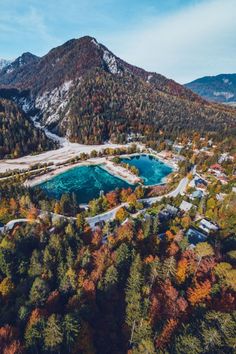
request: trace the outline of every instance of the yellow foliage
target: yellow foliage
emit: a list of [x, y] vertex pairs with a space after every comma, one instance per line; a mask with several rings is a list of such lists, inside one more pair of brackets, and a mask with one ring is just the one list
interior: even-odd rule
[[14, 289], [14, 285], [10, 278], [6, 277], [7, 278], [4, 278], [0, 284], [0, 293], [3, 297], [7, 297]]

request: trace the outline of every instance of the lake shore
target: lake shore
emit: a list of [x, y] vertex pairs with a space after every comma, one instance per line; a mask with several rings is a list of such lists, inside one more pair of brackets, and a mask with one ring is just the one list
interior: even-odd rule
[[97, 152], [101, 152], [103, 150], [108, 148], [112, 149], [125, 148], [130, 145], [112, 144], [109, 143], [101, 145], [84, 145], [76, 143], [65, 142], [61, 148], [40, 153], [41, 154], [24, 156], [14, 159], [8, 159], [0, 160], [0, 173], [4, 173], [8, 171], [13, 171], [18, 169], [21, 170], [28, 170], [32, 165], [39, 164], [52, 163], [57, 164], [61, 163], [62, 164], [68, 160], [77, 157], [82, 153], [89, 154], [94, 150]]
[[31, 180], [25, 180], [24, 185], [28, 187], [32, 187], [36, 186], [53, 178], [56, 176], [74, 168], [85, 166], [99, 166], [115, 177], [119, 178], [128, 183], [134, 185], [140, 182], [141, 180], [140, 178], [121, 166], [115, 164], [106, 157], [100, 158], [93, 158], [88, 160], [65, 166], [52, 166], [51, 171], [42, 175], [36, 177]]

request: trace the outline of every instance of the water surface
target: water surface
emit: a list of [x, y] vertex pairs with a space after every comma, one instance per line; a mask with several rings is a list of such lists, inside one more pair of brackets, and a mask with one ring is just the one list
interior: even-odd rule
[[150, 155], [137, 155], [130, 158], [123, 158], [122, 161], [138, 168], [140, 175], [139, 175], [143, 180], [145, 185], [149, 186], [152, 185], [160, 184], [164, 182], [166, 176], [170, 174], [172, 172], [172, 168], [156, 158]]
[[56, 199], [60, 199], [63, 194], [70, 194], [75, 193], [78, 203], [87, 203], [91, 200], [98, 197], [103, 190], [105, 194], [106, 193], [113, 190], [117, 188], [127, 188], [131, 187], [131, 185], [120, 179], [110, 174], [99, 166], [82, 166], [73, 168], [50, 179], [37, 186], [44, 190], [47, 194], [47, 195]]
[[[37, 186], [47, 192], [47, 195], [56, 199], [60, 199], [63, 194], [70, 194], [75, 193], [78, 203], [87, 203], [91, 200], [98, 197], [102, 191], [106, 193], [117, 188], [134, 188], [135, 186], [130, 184], [119, 178], [112, 175], [100, 166], [79, 166], [66, 171]], [[143, 179], [145, 185], [153, 185], [162, 183], [164, 178], [173, 171], [171, 168], [155, 158], [148, 155], [139, 155], [129, 159], [123, 157], [122, 161], [135, 166], [139, 169], [141, 178]]]

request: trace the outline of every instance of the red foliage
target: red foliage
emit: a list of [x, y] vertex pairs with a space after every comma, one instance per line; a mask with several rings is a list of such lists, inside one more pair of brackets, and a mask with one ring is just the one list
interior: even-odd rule
[[178, 320], [174, 319], [171, 319], [167, 321], [160, 335], [157, 337], [156, 342], [156, 347], [159, 349], [163, 349], [170, 340], [171, 337], [174, 331], [178, 324]]
[[151, 302], [152, 320], [156, 321], [161, 318], [168, 319], [181, 317], [186, 312], [188, 305], [187, 301], [183, 297], [179, 296], [178, 292], [171, 283], [172, 282], [168, 279], [162, 284], [158, 285], [154, 291]]
[[85, 280], [84, 280], [83, 284], [83, 288], [86, 293], [86, 297], [87, 296], [91, 298], [94, 298], [95, 296], [95, 285], [93, 281], [88, 279], [87, 279]]
[[233, 311], [235, 311], [236, 303], [236, 294], [232, 292], [231, 292], [227, 289], [222, 289], [220, 296], [221, 297], [214, 298], [213, 300], [212, 307], [214, 310], [230, 312]]
[[48, 298], [46, 302], [46, 308], [49, 313], [53, 313], [59, 311], [60, 305], [60, 294], [58, 290], [56, 290], [50, 293]]
[[176, 242], [171, 242], [171, 243], [168, 248], [167, 251], [167, 255], [170, 256], [175, 256], [178, 251], [179, 251], [179, 247]]
[[118, 199], [118, 193], [115, 191], [111, 191], [113, 192], [110, 192], [106, 194], [106, 198], [108, 202], [110, 207], [112, 208], [118, 205], [119, 200]]
[[4, 325], [6, 326], [0, 328], [0, 353], [7, 354], [19, 354], [23, 353], [23, 349], [18, 339], [18, 332], [16, 328], [8, 325]]
[[30, 326], [31, 326], [38, 321], [43, 317], [45, 317], [47, 315], [47, 311], [44, 309], [37, 308], [32, 311], [27, 325]]

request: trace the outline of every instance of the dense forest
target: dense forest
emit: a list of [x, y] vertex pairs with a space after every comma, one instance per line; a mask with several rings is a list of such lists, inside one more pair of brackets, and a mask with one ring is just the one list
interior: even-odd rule
[[164, 93], [156, 90], [153, 86], [139, 78], [125, 74], [120, 77], [116, 77], [100, 69], [94, 69], [82, 78], [79, 84], [74, 91], [71, 99], [68, 104], [66, 118], [62, 119], [58, 129], [62, 135], [66, 129], [72, 141], [87, 143], [100, 143], [110, 138], [114, 141], [123, 142], [128, 133], [138, 133], [148, 138], [154, 140], [160, 138], [162, 135], [173, 139], [179, 137], [182, 133], [191, 134], [197, 130], [202, 136], [209, 132], [214, 135], [220, 132], [222, 138], [230, 134], [235, 134], [235, 111], [231, 110], [227, 112], [222, 109], [200, 104], [187, 99]]
[[16, 104], [11, 101], [3, 99], [0, 99], [0, 158], [14, 158], [34, 152], [38, 153], [47, 150], [51, 149], [56, 146], [53, 142], [48, 139], [44, 133], [40, 130], [35, 128], [33, 124], [27, 116], [16, 105]]
[[128, 220], [124, 223], [118, 220], [91, 231], [80, 212], [74, 221], [52, 218], [47, 212], [38, 216], [38, 211], [33, 202], [35, 196], [32, 192], [16, 187], [5, 186], [2, 190], [2, 199], [0, 207], [0, 219], [6, 211], [13, 216], [25, 215], [31, 221], [25, 226], [17, 226], [12, 230], [0, 234], [0, 351], [5, 354], [30, 353], [124, 353], [207, 354], [234, 353], [236, 324], [235, 301], [236, 292], [235, 281], [235, 203], [235, 194], [230, 195], [227, 203], [212, 203], [212, 191], [205, 203], [206, 215], [214, 214], [222, 229], [209, 236], [207, 241], [198, 243], [195, 248], [190, 245], [183, 231], [192, 221], [195, 216], [191, 213], [177, 216], [163, 225], [159, 220], [157, 212], [161, 205], [155, 205], [147, 211], [143, 217]]
[[[223, 138], [228, 135], [235, 135], [235, 125], [236, 113], [235, 109], [206, 102], [187, 88], [159, 74], [146, 71], [129, 64], [117, 57], [105, 47], [93, 38], [87, 36], [79, 39], [73, 39], [54, 49], [40, 59], [27, 52], [0, 73], [0, 96], [7, 93], [7, 97], [13, 95], [21, 107], [29, 106], [34, 115], [36, 108], [39, 119], [47, 126], [58, 134], [68, 137], [72, 142], [98, 144], [110, 139], [114, 141], [125, 142], [129, 133], [137, 133], [143, 135], [151, 141], [165, 137], [174, 139], [182, 133], [189, 134], [197, 130], [200, 134], [210, 133], [214, 135], [220, 132], [217, 136]], [[24, 92], [26, 97], [21, 98]], [[19, 66], [19, 61], [24, 64]]]

